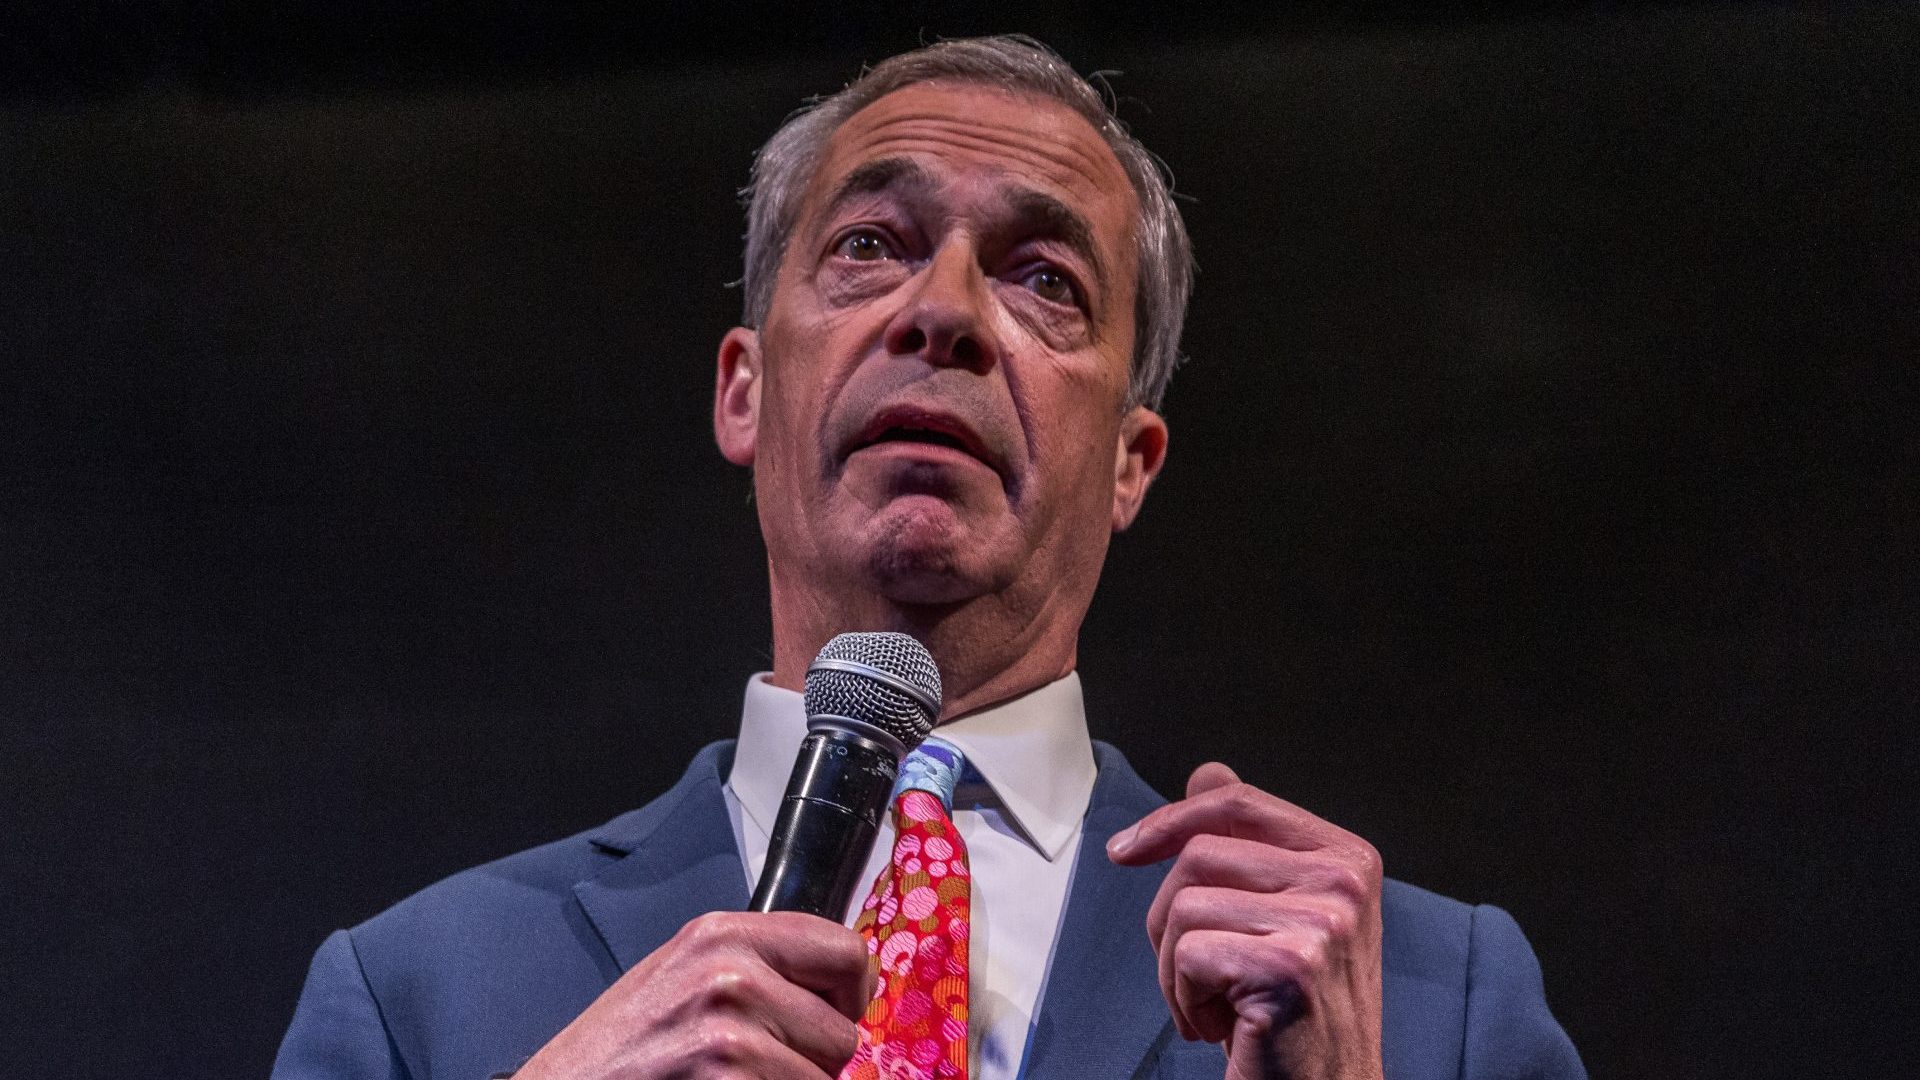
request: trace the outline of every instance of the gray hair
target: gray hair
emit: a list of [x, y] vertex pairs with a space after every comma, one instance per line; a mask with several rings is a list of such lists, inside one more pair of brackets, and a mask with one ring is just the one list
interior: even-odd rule
[[834, 131], [856, 112], [887, 94], [913, 84], [941, 80], [983, 84], [1032, 94], [1062, 103], [1089, 121], [1113, 152], [1130, 180], [1141, 209], [1136, 234], [1139, 277], [1135, 302], [1135, 348], [1130, 374], [1128, 403], [1157, 408], [1180, 358], [1178, 350], [1193, 271], [1189, 240], [1162, 163], [1122, 126], [1098, 89], [1041, 42], [1022, 34], [941, 41], [888, 59], [866, 71], [840, 92], [814, 101], [791, 116], [756, 155], [750, 184], [742, 193], [748, 208], [744, 286], [744, 323], [758, 328], [769, 312], [778, 271], [806, 189]]

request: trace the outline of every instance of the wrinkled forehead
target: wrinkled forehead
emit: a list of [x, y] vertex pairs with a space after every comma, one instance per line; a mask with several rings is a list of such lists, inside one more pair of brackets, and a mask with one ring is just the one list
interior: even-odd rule
[[801, 224], [806, 229], [847, 183], [877, 161], [908, 161], [937, 183], [969, 184], [974, 189], [1031, 190], [1051, 197], [1085, 217], [1114, 261], [1131, 264], [1131, 243], [1138, 202], [1126, 173], [1104, 139], [1088, 120], [1063, 103], [1025, 92], [984, 85], [941, 81], [914, 84], [884, 95], [857, 111], [836, 129], [807, 189]]

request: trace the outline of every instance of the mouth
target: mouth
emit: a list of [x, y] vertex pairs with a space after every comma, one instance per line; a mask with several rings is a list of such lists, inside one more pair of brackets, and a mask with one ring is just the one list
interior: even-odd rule
[[963, 454], [1000, 471], [981, 438], [963, 421], [949, 414], [914, 406], [895, 406], [881, 411], [862, 428], [847, 450], [847, 456], [877, 446], [893, 444], [939, 448]]

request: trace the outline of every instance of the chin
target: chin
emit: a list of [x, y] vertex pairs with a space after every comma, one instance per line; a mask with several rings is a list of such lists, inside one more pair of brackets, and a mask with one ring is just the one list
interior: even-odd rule
[[894, 603], [920, 605], [952, 604], [971, 599], [992, 589], [967, 556], [978, 554], [965, 529], [948, 514], [909, 513], [888, 515], [865, 547], [865, 571], [880, 594]]
[[942, 606], [960, 604], [981, 594], [981, 589], [953, 571], [951, 564], [905, 560], [878, 560], [869, 570], [876, 582], [877, 592], [890, 603], [903, 606]]

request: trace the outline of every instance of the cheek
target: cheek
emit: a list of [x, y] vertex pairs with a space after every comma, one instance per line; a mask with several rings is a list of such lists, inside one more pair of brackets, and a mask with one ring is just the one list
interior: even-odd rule
[[[762, 445], [770, 445], [784, 451], [790, 441], [796, 415], [804, 411], [804, 404], [795, 397], [800, 382], [794, 378], [790, 362], [783, 361], [776, 371], [771, 365], [764, 378], [758, 420], [758, 436]], [[784, 461], [785, 454], [775, 454], [775, 461]]]
[[1085, 411], [1054, 413], [1054, 419], [1040, 426], [1034, 440], [1038, 460], [1047, 463], [1048, 485], [1059, 497], [1078, 503], [1084, 500], [1087, 505], [1102, 505], [1111, 498], [1111, 480], [1113, 469], [1113, 447], [1118, 434], [1115, 425]]
[[758, 414], [756, 458], [757, 489], [762, 498], [792, 493], [799, 485], [801, 475], [809, 471], [817, 435], [818, 396], [819, 384], [811, 358], [788, 347], [777, 352], [769, 349]]
[[1046, 302], [1024, 287], [1013, 283], [1001, 283], [996, 290], [1000, 308], [1004, 315], [1002, 333], [1019, 334], [1052, 353], [1067, 353], [1088, 349], [1093, 343], [1091, 328], [1084, 314], [1078, 309]]

